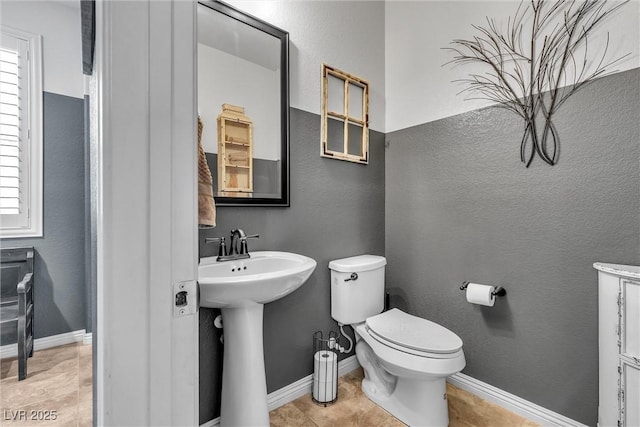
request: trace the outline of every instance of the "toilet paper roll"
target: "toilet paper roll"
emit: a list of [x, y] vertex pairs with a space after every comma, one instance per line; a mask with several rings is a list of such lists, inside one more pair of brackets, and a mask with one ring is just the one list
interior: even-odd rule
[[319, 351], [314, 354], [314, 379], [323, 382], [327, 382], [335, 384], [337, 383], [337, 372], [338, 362], [337, 355], [333, 351], [323, 350], [324, 351]]
[[325, 382], [314, 379], [313, 384], [313, 396], [316, 401], [321, 402], [329, 402], [335, 400], [337, 396], [337, 382]]
[[323, 350], [319, 351], [314, 354], [313, 396], [316, 401], [321, 402], [329, 402], [335, 400], [337, 393], [337, 373], [338, 361], [337, 354], [332, 351]]
[[469, 303], [482, 305], [490, 307], [494, 305], [495, 300], [495, 296], [492, 294], [495, 290], [494, 286], [473, 283], [469, 283], [466, 289], [466, 298]]

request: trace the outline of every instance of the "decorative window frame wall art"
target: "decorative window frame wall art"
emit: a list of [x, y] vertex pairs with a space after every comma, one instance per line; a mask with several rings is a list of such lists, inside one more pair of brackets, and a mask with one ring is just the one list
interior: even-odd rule
[[352, 74], [337, 69], [323, 63], [321, 77], [322, 96], [321, 115], [321, 156], [324, 157], [364, 164], [368, 164], [369, 154], [369, 117], [368, 113], [369, 101], [369, 83], [365, 80]]
[[454, 58], [447, 63], [481, 66], [485, 70], [469, 74], [468, 78], [456, 80], [466, 86], [460, 93], [471, 94], [467, 99], [477, 99], [488, 100], [519, 115], [524, 120], [524, 132], [520, 144], [520, 159], [528, 168], [536, 154], [549, 165], [557, 164], [559, 153], [559, 139], [558, 130], [553, 121], [553, 115], [572, 94], [596, 79], [616, 72], [610, 69], [630, 54], [608, 59], [609, 37], [607, 32], [603, 48], [593, 50], [591, 39], [597, 37], [593, 34], [607, 17], [627, 3], [613, 3], [606, 0], [589, 0], [581, 2], [570, 0], [531, 0], [521, 2], [513, 15], [508, 18], [505, 31], [493, 18], [486, 17], [486, 26], [472, 25], [477, 33], [471, 40], [458, 39], [451, 42], [452, 47], [444, 48], [454, 53]]

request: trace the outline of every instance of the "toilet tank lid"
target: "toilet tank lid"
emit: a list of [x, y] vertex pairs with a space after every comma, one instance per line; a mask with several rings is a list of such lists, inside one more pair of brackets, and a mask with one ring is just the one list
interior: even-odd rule
[[351, 272], [366, 271], [376, 269], [386, 265], [386, 258], [381, 256], [364, 254], [357, 256], [334, 260], [329, 263], [329, 269], [340, 272]]

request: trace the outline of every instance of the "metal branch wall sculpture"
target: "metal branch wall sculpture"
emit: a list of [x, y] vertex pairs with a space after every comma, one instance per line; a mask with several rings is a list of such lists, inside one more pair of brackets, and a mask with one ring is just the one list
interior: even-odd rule
[[559, 150], [558, 134], [552, 120], [554, 114], [563, 103], [578, 90], [595, 79], [612, 73], [610, 68], [628, 55], [612, 60], [606, 60], [610, 37], [607, 32], [605, 48], [594, 59], [589, 57], [588, 40], [593, 31], [609, 15], [628, 1], [611, 6], [604, 0], [587, 0], [583, 2], [572, 0], [532, 0], [528, 3], [522, 2], [513, 17], [508, 18], [506, 33], [502, 33], [493, 19], [487, 18], [487, 27], [472, 26], [480, 33], [471, 40], [454, 40], [448, 49], [456, 53], [450, 64], [483, 63], [488, 70], [481, 74], [470, 74], [469, 78], [458, 80], [467, 86], [462, 92], [474, 94], [466, 99], [482, 99], [489, 100], [521, 116], [524, 121], [524, 132], [521, 142], [521, 160], [528, 168], [536, 154], [549, 165], [554, 165], [557, 161]]

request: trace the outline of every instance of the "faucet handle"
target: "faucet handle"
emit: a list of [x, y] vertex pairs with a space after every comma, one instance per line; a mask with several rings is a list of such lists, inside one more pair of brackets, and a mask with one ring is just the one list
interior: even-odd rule
[[253, 234], [255, 235], [244, 236], [240, 237], [240, 241], [241, 245], [239, 254], [248, 254], [247, 239], [255, 239], [259, 238], [259, 234]]
[[215, 237], [213, 238], [205, 238], [205, 244], [209, 243], [210, 242], [219, 241], [218, 256], [226, 256], [227, 254], [226, 240], [225, 237]]

